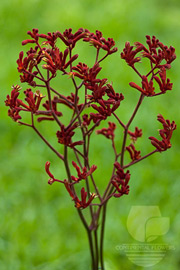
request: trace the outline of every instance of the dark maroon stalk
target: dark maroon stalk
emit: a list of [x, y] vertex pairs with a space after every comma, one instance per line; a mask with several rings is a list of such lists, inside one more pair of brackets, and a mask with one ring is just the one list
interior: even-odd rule
[[145, 95], [141, 94], [138, 102], [131, 117], [130, 118], [126, 126], [125, 127], [123, 142], [122, 146], [121, 155], [121, 167], [123, 167], [124, 163], [124, 154], [126, 143], [127, 136], [129, 127], [133, 120], [143, 100], [144, 96]]
[[148, 154], [142, 157], [137, 160], [133, 161], [128, 164], [122, 167], [125, 169], [139, 162], [148, 157], [157, 152], [158, 152], [157, 149]]

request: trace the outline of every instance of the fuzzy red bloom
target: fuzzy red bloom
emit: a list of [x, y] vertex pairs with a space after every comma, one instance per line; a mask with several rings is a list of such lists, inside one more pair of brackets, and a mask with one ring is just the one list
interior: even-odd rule
[[99, 100], [98, 102], [101, 106], [98, 107], [96, 104], [92, 104], [91, 107], [99, 112], [98, 114], [90, 113], [90, 115], [92, 118], [92, 119], [96, 118], [94, 119], [104, 120], [109, 116], [119, 107], [120, 103], [120, 101], [116, 102], [111, 108], [110, 104], [106, 104], [104, 100]]
[[19, 92], [21, 88], [19, 85], [15, 85], [15, 86], [13, 85], [12, 87], [11, 96], [7, 95], [7, 99], [5, 101], [5, 105], [10, 107], [11, 108], [16, 108], [14, 107], [18, 106], [17, 101], [18, 95], [19, 97]]
[[164, 93], [168, 90], [172, 90], [173, 83], [170, 83], [170, 79], [167, 78], [166, 80], [166, 71], [165, 67], [162, 67], [161, 71], [159, 73], [160, 78], [156, 76], [154, 76], [154, 78], [157, 82], [159, 85], [161, 92]]
[[71, 178], [72, 180], [77, 182], [83, 179], [85, 179], [94, 172], [97, 168], [97, 166], [96, 165], [92, 165], [89, 171], [87, 173], [87, 168], [85, 167], [83, 167], [82, 173], [80, 170], [79, 166], [73, 161], [72, 160], [72, 164], [75, 169], [76, 169], [78, 176], [78, 177], [71, 176]]
[[39, 30], [34, 28], [33, 30], [32, 28], [32, 32], [30, 31], [27, 32], [27, 34], [31, 36], [32, 40], [31, 39], [27, 39], [22, 42], [22, 45], [25, 45], [29, 43], [38, 43], [39, 36], [38, 32]]
[[[125, 60], [128, 64], [129, 66], [134, 67], [135, 62], [140, 62], [141, 58], [141, 57], [145, 57], [149, 59], [151, 63], [151, 64], [155, 64], [155, 68], [162, 68], [160, 67], [170, 68], [170, 64], [176, 59], [175, 50], [171, 45], [168, 49], [168, 47], [164, 45], [154, 36], [151, 37], [147, 35], [146, 38], [146, 43], [148, 44], [148, 48], [147, 48], [142, 44], [139, 42], [135, 42], [135, 46], [136, 48], [137, 49], [133, 50], [134, 46], [130, 46], [130, 42], [126, 42], [125, 47], [122, 53], [121, 54], [121, 58]], [[165, 64], [161, 64], [161, 63], [164, 59], [166, 62]], [[140, 57], [136, 56], [140, 51]]]
[[151, 139], [151, 144], [160, 152], [167, 150], [169, 148], [171, 148], [171, 144], [170, 140], [172, 136], [173, 132], [176, 128], [176, 125], [174, 121], [170, 122], [170, 120], [165, 120], [162, 115], [159, 114], [157, 118], [159, 122], [161, 122], [163, 125], [163, 129], [158, 130], [161, 137], [163, 139], [160, 141], [154, 137], [149, 137], [150, 141]]
[[107, 79], [101, 79], [103, 80], [99, 80], [99, 82], [96, 82], [96, 83], [92, 85], [91, 84], [83, 83], [86, 85], [87, 89], [92, 90], [92, 94], [91, 95], [87, 95], [88, 98], [92, 101], [97, 101], [102, 100], [102, 99], [106, 92], [107, 86], [105, 85], [107, 81]]
[[8, 115], [13, 118], [14, 121], [16, 121], [19, 119], [21, 119], [21, 117], [19, 114], [19, 113], [21, 110], [26, 111], [30, 111], [34, 113], [38, 111], [41, 101], [44, 96], [37, 90], [35, 94], [33, 93], [31, 89], [27, 89], [24, 93], [26, 96], [25, 100], [28, 104], [28, 105], [24, 103], [21, 99], [18, 99], [20, 87], [17, 85], [12, 87], [14, 88], [13, 89], [11, 93], [11, 98], [8, 94], [7, 99], [5, 102], [6, 106], [9, 106], [10, 108]]
[[88, 114], [84, 114], [82, 117], [83, 121], [83, 126], [87, 127], [88, 126], [90, 125], [92, 119], [90, 115], [89, 117]]
[[162, 50], [164, 54], [164, 59], [166, 60], [167, 64], [170, 64], [176, 59], [175, 48], [171, 46], [169, 48], [161, 43], [162, 42], [159, 42], [159, 46]]
[[79, 209], [83, 209], [89, 206], [93, 199], [95, 198], [96, 194], [94, 193], [91, 194], [88, 200], [87, 199], [87, 193], [84, 188], [84, 186], [81, 190], [81, 200], [79, 200], [77, 196], [73, 199], [75, 203], [75, 207]]
[[88, 200], [87, 199], [87, 193], [84, 188], [84, 186], [81, 190], [81, 200], [76, 196], [72, 187], [67, 180], [64, 180], [64, 184], [66, 188], [66, 189], [74, 202], [75, 202], [75, 207], [79, 209], [83, 209], [89, 206], [93, 199], [95, 198], [96, 194], [94, 193], [91, 194]]
[[135, 143], [137, 139], [137, 138], [142, 137], [142, 129], [140, 129], [137, 127], [135, 127], [135, 132], [132, 132], [128, 130], [128, 133], [131, 137], [132, 142]]
[[136, 57], [136, 54], [143, 50], [144, 46], [142, 45], [143, 46], [139, 46], [134, 50], [133, 51], [134, 46], [131, 46], [129, 42], [126, 42], [125, 44], [125, 48], [124, 48], [122, 53], [121, 54], [121, 58], [125, 60], [129, 66], [134, 66], [135, 63], [140, 62], [141, 58], [140, 57]]
[[17, 121], [20, 120], [22, 118], [19, 114], [20, 110], [19, 108], [14, 109], [14, 108], [10, 109], [8, 111], [8, 116], [10, 116], [15, 122], [19, 122]]
[[85, 29], [81, 28], [76, 32], [73, 35], [72, 30], [72, 28], [68, 28], [70, 29], [66, 29], [63, 33], [63, 34], [59, 32], [56, 32], [57, 36], [63, 41], [65, 45], [71, 48], [71, 49], [75, 47], [76, 42], [81, 39], [86, 37], [89, 33], [89, 31]]
[[50, 169], [50, 163], [48, 160], [45, 165], [45, 170], [48, 175], [49, 175], [50, 179], [48, 180], [48, 184], [52, 185], [55, 181], [56, 182], [64, 183], [65, 182], [57, 179], [56, 180], [53, 174], [51, 173], [49, 167]]
[[140, 91], [140, 92], [146, 96], [153, 96], [155, 95], [155, 91], [154, 91], [155, 89], [153, 85], [153, 81], [151, 79], [149, 83], [148, 80], [146, 76], [142, 76], [142, 88], [135, 83], [134, 82], [130, 82], [129, 85], [134, 88], [135, 88]]
[[50, 163], [48, 160], [45, 165], [45, 168], [46, 172], [50, 177], [49, 181], [48, 179], [48, 184], [52, 184], [55, 180], [54, 175], [50, 172], [49, 167], [50, 167]]
[[97, 134], [101, 134], [105, 136], [107, 138], [113, 140], [115, 135], [114, 132], [116, 128], [116, 127], [115, 123], [109, 122], [108, 123], [109, 127], [107, 128], [102, 128], [101, 130], [97, 130], [96, 132]]
[[[26, 100], [29, 106], [26, 106], [26, 107], [28, 110], [33, 112], [34, 113], [38, 111], [42, 98], [46, 97], [44, 96], [39, 92], [41, 91], [36, 91], [36, 93], [34, 94], [31, 89], [28, 89], [25, 91], [24, 92], [26, 96], [25, 100]], [[22, 102], [21, 104], [19, 100], [19, 103], [21, 106]]]
[[34, 60], [34, 53], [28, 54], [28, 56], [26, 57], [24, 57], [24, 54], [22, 50], [19, 54], [19, 59], [17, 60], [18, 68], [17, 68], [20, 73], [28, 69], [29, 72], [33, 70], [32, 69], [34, 64], [33, 58]]
[[41, 59], [47, 63], [42, 66], [43, 68], [49, 70], [54, 76], [57, 70], [61, 70], [61, 71], [65, 72], [65, 70], [73, 61], [77, 59], [78, 55], [77, 54], [71, 57], [69, 61], [66, 61], [67, 57], [69, 53], [69, 50], [67, 49], [63, 52], [65, 53], [58, 51], [60, 50], [56, 47], [55, 49], [50, 50], [50, 53], [49, 53], [46, 51], [43, 52], [43, 58]]
[[72, 138], [75, 133], [76, 132], [72, 131], [78, 127], [78, 123], [77, 122], [72, 125], [73, 126], [66, 128], [63, 124], [61, 127], [61, 131], [57, 131], [56, 136], [57, 134], [58, 142], [61, 144], [63, 144], [72, 148], [77, 145], [82, 145], [83, 143], [83, 141], [78, 141], [73, 143], [72, 140]]
[[160, 78], [156, 76], [153, 77], [159, 85], [160, 89], [160, 91], [159, 93], [155, 93], [155, 89], [153, 84], [153, 80], [151, 79], [148, 83], [148, 80], [146, 76], [142, 76], [142, 87], [138, 86], [136, 83], [132, 82], [129, 83], [130, 86], [138, 90], [143, 94], [146, 96], [155, 96], [160, 94], [164, 94], [167, 90], [172, 90], [172, 83], [170, 83], [170, 79], [166, 79], [166, 70], [164, 66], [163, 66], [160, 71], [159, 74]]
[[46, 45], [49, 44], [53, 49], [55, 46], [55, 44], [58, 37], [57, 33], [52, 32], [54, 33], [48, 32], [47, 35], [43, 34], [38, 34], [38, 38], [39, 37], [46, 39], [47, 40], [42, 43]]
[[106, 89], [107, 96], [109, 97], [108, 100], [105, 101], [107, 105], [108, 104], [115, 104], [116, 102], [120, 102], [125, 99], [124, 98], [124, 97], [122, 93], [116, 93], [112, 85], [113, 84], [108, 84], [110, 83], [106, 84], [107, 88]]
[[114, 165], [117, 170], [116, 171], [116, 176], [115, 174], [114, 178], [117, 182], [121, 182], [121, 180], [125, 180], [124, 179], [128, 181], [130, 180], [130, 176], [129, 171], [128, 169], [125, 174], [124, 170], [120, 167], [122, 166], [117, 162], [115, 162]]
[[[37, 85], [36, 84], [33, 80], [34, 78], [38, 73], [38, 71], [32, 71], [34, 66], [35, 66], [36, 62], [39, 61], [38, 57], [40, 56], [35, 56], [36, 52], [36, 50], [32, 51], [34, 52], [29, 51], [27, 57], [24, 57], [23, 59], [24, 54], [22, 50], [19, 55], [19, 59], [17, 60], [18, 68], [18, 72], [23, 73], [23, 75], [20, 75], [21, 82], [26, 82], [33, 86]], [[35, 62], [35, 58], [37, 58], [37, 59]]]
[[152, 62], [156, 63], [156, 65], [157, 65], [163, 61], [164, 59], [168, 65], [169, 64], [176, 59], [175, 50], [171, 45], [170, 48], [169, 48], [162, 43], [154, 36], [153, 35], [151, 39], [151, 37], [147, 35], [146, 37], [147, 39], [146, 43], [148, 44], [149, 48], [149, 53], [143, 55], [144, 57], [148, 57]]
[[77, 72], [72, 72], [73, 75], [80, 78], [81, 79], [85, 81], [83, 82], [90, 82], [92, 84], [100, 81], [100, 79], [96, 79], [97, 75], [101, 70], [102, 69], [97, 62], [92, 68], [90, 68], [85, 64], [80, 62], [77, 66], [72, 67], [72, 70], [74, 70]]
[[8, 117], [9, 116], [16, 122], [21, 119], [21, 115], [20, 117], [19, 113], [21, 110], [20, 106], [19, 108], [18, 100], [19, 92], [21, 88], [19, 85], [15, 85], [15, 86], [13, 85], [12, 87], [11, 96], [7, 95], [7, 99], [5, 101], [5, 105], [9, 107], [8, 113]]
[[101, 32], [97, 30], [96, 29], [96, 34], [92, 33], [88, 34], [86, 38], [82, 39], [87, 42], [88, 42], [94, 46], [95, 48], [100, 49], [100, 48], [108, 52], [107, 53], [107, 54], [111, 54], [116, 52], [118, 50], [115, 46], [114, 48], [115, 44], [115, 43], [113, 39], [112, 38], [108, 38], [107, 40], [102, 36], [102, 32]]
[[113, 178], [112, 183], [116, 189], [116, 191], [119, 193], [114, 193], [114, 197], [120, 197], [125, 194], [127, 195], [129, 192], [129, 185], [128, 185], [130, 178], [130, 174], [128, 169], [125, 173], [124, 171], [121, 167], [119, 163], [117, 162], [115, 162], [114, 165], [117, 170], [116, 169], [116, 173]]
[[126, 149], [129, 153], [132, 160], [133, 161], [140, 159], [141, 155], [140, 156], [140, 151], [138, 151], [136, 150], [134, 145], [132, 144], [130, 144], [130, 145], [126, 147]]

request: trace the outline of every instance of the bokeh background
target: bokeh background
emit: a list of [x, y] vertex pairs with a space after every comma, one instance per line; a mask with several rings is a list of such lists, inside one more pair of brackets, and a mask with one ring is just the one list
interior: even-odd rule
[[[170, 269], [177, 270], [180, 266], [179, 252], [180, 252], [180, 168], [179, 154], [180, 146], [179, 137], [180, 115], [179, 103], [180, 97], [180, 0], [152, 0], [148, 1], [138, 0], [99, 0], [85, 0], [67, 1], [55, 0], [48, 1], [42, 0], [1, 0], [0, 11], [0, 270], [78, 270], [89, 269], [89, 251], [87, 245], [86, 234], [80, 222], [75, 209], [69, 197], [62, 186], [57, 184], [50, 187], [47, 183], [48, 178], [44, 171], [44, 165], [47, 160], [51, 160], [53, 173], [60, 178], [64, 178], [64, 169], [60, 162], [30, 129], [20, 126], [7, 117], [7, 109], [4, 105], [4, 101], [13, 84], [19, 84], [16, 62], [19, 53], [22, 49], [21, 41], [27, 38], [26, 32], [37, 27], [42, 34], [51, 31], [63, 31], [70, 26], [75, 32], [79, 27], [87, 28], [92, 32], [97, 29], [103, 32], [106, 38], [113, 37], [116, 42], [119, 52], [109, 57], [103, 64], [103, 76], [113, 82], [114, 88], [126, 95], [118, 115], [127, 120], [138, 98], [138, 93], [129, 87], [128, 82], [138, 79], [134, 73], [119, 56], [127, 40], [132, 43], [136, 41], [145, 42], [145, 35], [155, 35], [165, 44], [172, 45], [176, 48], [177, 58], [168, 74], [174, 84], [173, 91], [163, 96], [145, 100], [134, 124], [142, 128], [144, 133], [144, 138], [140, 140], [138, 145], [144, 154], [152, 150], [148, 136], [157, 134], [158, 125], [156, 118], [158, 113], [162, 113], [165, 117], [176, 121], [178, 127], [172, 139], [172, 148], [168, 151], [161, 154], [157, 154], [131, 168], [130, 194], [120, 199], [112, 199], [108, 206], [108, 213], [105, 243], [105, 252], [106, 270], [129, 270], [134, 269], [141, 270], [145, 268], [131, 264], [123, 252], [117, 252], [117, 245], [137, 243], [129, 234], [126, 225], [128, 214], [133, 205], [158, 205], [163, 216], [170, 218], [170, 228], [167, 234], [158, 238], [157, 243], [173, 245], [174, 250], [168, 252], [162, 261], [158, 264], [148, 269], [153, 270]], [[95, 176], [101, 185], [107, 180], [105, 176], [110, 174], [114, 155], [110, 155], [111, 145], [105, 138], [99, 137], [93, 141], [92, 162], [100, 166]], [[89, 61], [92, 54], [91, 47], [82, 48], [83, 62]], [[50, 125], [44, 128], [51, 140], [56, 142], [55, 132]], [[57, 82], [57, 87], [68, 89], [66, 83], [59, 78]], [[27, 88], [24, 84], [23, 90]]]

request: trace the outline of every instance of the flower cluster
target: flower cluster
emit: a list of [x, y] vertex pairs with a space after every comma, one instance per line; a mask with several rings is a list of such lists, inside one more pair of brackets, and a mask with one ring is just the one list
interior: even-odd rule
[[85, 179], [93, 173], [97, 168], [97, 166], [96, 165], [92, 165], [89, 171], [87, 173], [87, 168], [85, 167], [84, 166], [81, 173], [79, 166], [73, 161], [72, 160], [72, 164], [75, 169], [76, 169], [78, 177], [71, 176], [71, 178], [72, 180], [77, 182], [78, 181], [83, 180], [81, 179]]
[[[112, 196], [119, 197], [129, 192], [130, 171], [125, 169], [156, 152], [162, 152], [171, 147], [171, 138], [176, 126], [174, 121], [165, 120], [161, 114], [158, 119], [164, 127], [159, 132], [161, 140], [149, 136], [149, 140], [156, 149], [142, 157], [141, 151], [136, 149], [135, 144], [138, 138], [142, 137], [142, 130], [136, 126], [134, 132], [130, 131], [130, 126], [144, 98], [163, 94], [172, 89], [173, 84], [167, 76], [167, 71], [176, 57], [175, 50], [172, 46], [168, 47], [160, 42], [155, 36], [146, 36], [146, 46], [137, 41], [133, 47], [127, 41], [121, 56], [140, 78], [141, 86], [134, 82], [130, 82], [130, 86], [140, 92], [139, 100], [127, 124], [123, 123], [120, 118], [121, 103], [124, 99], [124, 95], [110, 83], [106, 77], [101, 77], [102, 61], [117, 51], [114, 40], [110, 38], [105, 39], [100, 31], [93, 33], [86, 29], [80, 28], [74, 34], [70, 27], [63, 32], [56, 32], [41, 34], [37, 28], [27, 32], [30, 37], [22, 42], [23, 47], [29, 43], [30, 49], [25, 53], [20, 51], [17, 63], [17, 69], [20, 74], [20, 81], [30, 86], [22, 92], [20, 85], [14, 85], [4, 104], [9, 107], [8, 114], [14, 121], [26, 126], [31, 127], [44, 142], [64, 163], [67, 175], [63, 181], [55, 178], [50, 171], [50, 162], [46, 162], [45, 169], [50, 178], [48, 184], [58, 182], [63, 184], [79, 211], [90, 206], [92, 219], [99, 218], [101, 208]], [[114, 158], [112, 175], [107, 184], [104, 192], [101, 196], [93, 173], [97, 169], [97, 165], [90, 166], [91, 160], [91, 137], [94, 133], [103, 135], [112, 142]], [[88, 43], [95, 51], [95, 57], [89, 66], [83, 62], [78, 61], [79, 56], [74, 50], [80, 42]], [[45, 138], [36, 125], [43, 125], [47, 121], [53, 121], [53, 126], [58, 125], [54, 132], [58, 145], [58, 150]], [[62, 90], [53, 88], [53, 79], [59, 76], [59, 73], [71, 81], [74, 91]], [[141, 74], [137, 67], [138, 63], [142, 63], [144, 58], [148, 59], [150, 68], [146, 74]], [[21, 112], [27, 112], [30, 116], [30, 124], [23, 121]], [[123, 132], [122, 138], [116, 137], [115, 132], [119, 125]], [[131, 160], [130, 164], [125, 164], [125, 157], [129, 153]], [[95, 196], [99, 200], [95, 205], [99, 208], [99, 212], [93, 207]], [[108, 127], [101, 127], [97, 129], [105, 120], [108, 120]], [[66, 117], [67, 108], [70, 112], [70, 117]], [[128, 146], [127, 139], [129, 134], [131, 142]], [[72, 175], [72, 170], [76, 170], [77, 176]], [[122, 148], [118, 145], [122, 139]], [[97, 220], [91, 224], [98, 224]], [[114, 117], [114, 121], [110, 120]]]
[[[146, 41], [148, 48], [142, 44], [138, 42], [135, 43], [135, 50], [133, 45], [131, 47], [129, 42], [126, 43], [123, 51], [121, 54], [121, 58], [125, 60], [128, 64], [130, 66], [134, 69], [141, 79], [141, 86], [140, 86], [133, 82], [129, 82], [130, 86], [136, 89], [141, 92], [145, 96], [154, 96], [158, 95], [163, 94], [168, 90], [172, 90], [172, 85], [173, 85], [170, 81], [170, 79], [166, 77], [166, 70], [171, 68], [171, 63], [176, 59], [175, 50], [172, 46], [168, 47], [164, 45], [154, 36], [151, 38], [150, 36], [146, 36]], [[135, 63], [142, 61], [142, 58], [147, 58], [150, 62], [150, 68], [149, 72], [145, 75], [141, 75], [135, 67]], [[158, 83], [160, 92], [156, 93], [155, 91], [154, 80]], [[148, 80], [149, 75], [150, 79]], [[139, 54], [139, 56], [136, 55]]]
[[128, 185], [130, 178], [130, 174], [128, 169], [125, 173], [124, 171], [120, 164], [117, 162], [116, 161], [114, 165], [117, 170], [116, 169], [116, 173], [113, 178], [112, 183], [115, 188], [116, 188], [117, 194], [115, 191], [114, 195], [113, 193], [114, 197], [120, 197], [124, 194], [126, 194], [126, 196], [129, 192], [129, 185]]
[[25, 96], [26, 96], [25, 100], [27, 103], [27, 104], [22, 101], [23, 100], [18, 99], [19, 93], [19, 92], [21, 89], [22, 88], [18, 85], [16, 85], [12, 87], [11, 96], [7, 95], [7, 98], [4, 105], [9, 106], [8, 115], [15, 121], [17, 121], [22, 118], [21, 117], [19, 114], [20, 111], [26, 111], [30, 112], [35, 113], [37, 112], [41, 103], [42, 98], [44, 97], [40, 92], [38, 89], [34, 94], [30, 88], [24, 91]]
[[64, 183], [67, 190], [72, 199], [75, 203], [75, 207], [79, 209], [82, 209], [88, 207], [94, 198], [95, 198], [96, 194], [94, 193], [91, 194], [88, 200], [87, 199], [87, 191], [86, 193], [84, 186], [81, 190], [81, 200], [75, 195], [70, 184], [66, 181]]
[[[64, 179], [64, 181], [57, 179], [54, 176], [50, 171], [50, 162], [47, 161], [45, 165], [45, 169], [47, 174], [49, 175], [50, 179], [48, 180], [48, 184], [52, 185], [54, 182], [58, 182], [63, 183], [65, 187], [72, 199], [75, 203], [75, 207], [78, 208], [86, 208], [91, 202], [95, 197], [97, 195], [94, 193], [90, 195], [88, 200], [86, 200], [87, 196], [87, 193], [84, 188], [85, 187], [81, 188], [81, 201], [77, 196], [74, 187], [68, 180]], [[80, 180], [85, 179], [89, 176], [96, 170], [97, 166], [93, 165], [92, 166], [88, 172], [87, 171], [86, 167], [84, 167], [82, 172], [81, 172], [79, 167], [73, 160], [72, 164], [75, 168], [77, 172], [78, 176], [79, 177], [71, 176], [71, 178], [74, 182], [76, 185]]]
[[118, 50], [115, 46], [115, 43], [113, 39], [112, 38], [108, 38], [108, 40], [107, 40], [102, 36], [102, 32], [101, 32], [97, 30], [96, 29], [96, 33], [89, 33], [87, 37], [83, 39], [85, 40], [83, 41], [90, 42], [90, 44], [92, 44], [95, 48], [100, 49], [100, 48], [106, 51], [108, 55], [113, 53], [117, 51]]
[[[148, 138], [156, 149], [147, 153], [145, 145], [138, 141], [138, 148], [136, 143], [145, 133], [133, 123], [145, 98], [158, 96], [172, 90], [173, 84], [166, 74], [176, 57], [174, 48], [166, 46], [155, 37], [146, 36], [146, 45], [136, 41], [133, 47], [128, 41], [120, 55], [139, 77], [139, 82], [130, 82], [129, 85], [139, 94], [139, 98], [133, 109], [127, 105], [121, 106], [124, 96], [117, 87], [115, 88], [111, 82], [111, 78], [107, 78], [102, 71], [102, 62], [110, 58], [112, 54], [117, 52], [113, 38], [105, 38], [99, 30], [93, 33], [86, 29], [81, 28], [74, 32], [70, 27], [63, 32], [58, 31], [46, 34], [40, 33], [37, 28], [27, 32], [29, 38], [22, 42], [23, 47], [28, 44], [29, 49], [25, 52], [21, 51], [17, 60], [17, 69], [20, 74], [20, 82], [28, 84], [27, 88], [23, 89], [18, 85], [13, 85], [12, 90], [5, 100], [5, 104], [8, 108], [8, 115], [16, 122], [33, 130], [62, 163], [66, 172], [60, 167], [61, 175], [59, 180], [51, 171], [49, 160], [45, 165], [45, 171], [49, 177], [48, 184], [60, 183], [64, 188], [72, 201], [83, 224], [88, 234], [92, 260], [92, 269], [104, 269], [103, 260], [103, 242], [106, 211], [106, 205], [111, 198], [118, 198], [129, 194], [130, 187], [129, 185], [131, 176], [129, 168], [142, 161], [149, 156], [165, 151], [171, 147], [171, 139], [176, 126], [175, 121], [166, 120], [162, 115], [158, 114], [158, 121], [162, 124], [163, 128], [159, 130], [160, 140], [152, 136]], [[82, 43], [89, 44], [94, 52], [94, 57], [89, 59], [89, 65], [80, 58], [81, 51], [78, 46]], [[111, 175], [106, 175], [103, 160], [97, 167], [92, 160], [93, 151], [102, 158], [106, 153], [107, 161], [112, 169]], [[107, 153], [97, 152], [98, 139], [102, 139], [100, 134], [110, 141], [112, 154], [102, 140]], [[69, 89], [61, 83], [62, 78], [68, 79]], [[125, 113], [131, 117], [126, 122], [122, 119]], [[145, 68], [138, 69], [138, 66], [143, 64], [145, 58]], [[136, 129], [132, 132], [132, 122]], [[101, 233], [97, 235], [100, 227]], [[144, 74], [141, 70], [147, 70]]]
[[71, 127], [65, 128], [65, 126], [63, 125], [61, 125], [61, 131], [57, 131], [56, 136], [57, 134], [58, 142], [61, 144], [63, 144], [72, 148], [77, 145], [82, 145], [83, 143], [83, 141], [79, 141], [72, 143], [72, 138], [75, 133], [76, 132], [72, 131], [78, 127], [78, 122], [74, 123]]
[[107, 128], [102, 128], [101, 130], [97, 130], [96, 132], [97, 134], [101, 134], [105, 136], [105, 137], [109, 139], [114, 140], [115, 135], [114, 132], [116, 128], [116, 124], [111, 122], [108, 122], [109, 127]]
[[157, 150], [157, 151], [161, 152], [167, 150], [169, 148], [171, 148], [171, 144], [170, 140], [172, 136], [173, 132], [176, 128], [176, 125], [174, 121], [170, 122], [169, 120], [165, 120], [163, 116], [160, 113], [157, 118], [159, 122], [161, 122], [164, 128], [159, 130], [159, 134], [162, 139], [161, 141], [152, 136], [148, 138], [150, 139], [152, 144]]
[[140, 159], [141, 155], [140, 156], [140, 151], [137, 151], [134, 145], [135, 144], [130, 144], [130, 145], [126, 147], [126, 149], [129, 153], [132, 160], [133, 161]]
[[130, 132], [132, 131], [128, 130], [128, 134], [129, 134], [133, 143], [135, 143], [137, 139], [137, 138], [142, 137], [142, 129], [140, 129], [137, 127], [135, 127], [135, 132]]

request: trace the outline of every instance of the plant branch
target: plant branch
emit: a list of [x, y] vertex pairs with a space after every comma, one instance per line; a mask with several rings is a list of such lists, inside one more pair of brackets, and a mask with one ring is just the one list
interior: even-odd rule
[[126, 143], [127, 136], [129, 127], [133, 120], [143, 100], [144, 96], [145, 95], [141, 94], [137, 104], [132, 115], [129, 120], [126, 126], [125, 127], [123, 142], [122, 147], [121, 154], [121, 158], [120, 162], [122, 168], [123, 167], [124, 161], [124, 155]]
[[148, 157], [157, 152], [159, 151], [157, 149], [153, 151], [146, 155], [142, 157], [137, 160], [133, 161], [128, 164], [124, 166], [123, 165], [123, 169], [127, 168], [139, 162]]
[[38, 135], [45, 143], [60, 159], [64, 161], [64, 159], [63, 154], [62, 156], [59, 152], [58, 153], [55, 149], [44, 137], [37, 129], [33, 124], [32, 127], [34, 130]]

